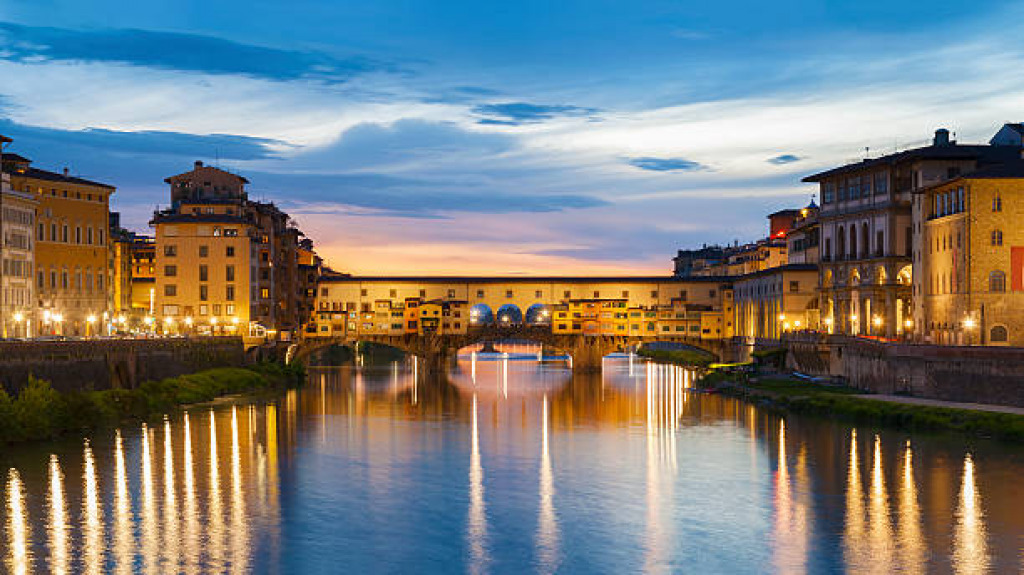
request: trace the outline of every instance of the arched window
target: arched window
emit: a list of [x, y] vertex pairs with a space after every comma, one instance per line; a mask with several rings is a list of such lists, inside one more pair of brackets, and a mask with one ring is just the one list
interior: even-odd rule
[[854, 224], [849, 227], [849, 255], [850, 259], [857, 259], [857, 236], [856, 225]]
[[861, 257], [866, 259], [869, 255], [870, 251], [870, 246], [869, 227], [866, 222], [862, 224], [861, 237]]
[[846, 255], [846, 240], [845, 231], [841, 225], [838, 229], [837, 239], [837, 243], [836, 256], [837, 260], [844, 259]]
[[992, 212], [1002, 212], [1002, 205], [1001, 198], [998, 194], [993, 198], [992, 205]]
[[1008, 342], [1008, 332], [1005, 326], [993, 326], [990, 331], [990, 342], [995, 343]]
[[989, 292], [1000, 293], [1005, 292], [1006, 286], [1006, 277], [1004, 272], [997, 270], [991, 272], [989, 278]]
[[1003, 246], [1003, 235], [1001, 230], [995, 230], [991, 232], [991, 245], [996, 246]]

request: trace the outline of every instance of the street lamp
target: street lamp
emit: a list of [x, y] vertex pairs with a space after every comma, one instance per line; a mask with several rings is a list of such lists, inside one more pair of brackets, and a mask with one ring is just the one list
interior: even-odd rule
[[87, 330], [86, 337], [95, 335], [93, 325], [98, 320], [94, 314], [89, 314], [86, 319], [87, 325]]

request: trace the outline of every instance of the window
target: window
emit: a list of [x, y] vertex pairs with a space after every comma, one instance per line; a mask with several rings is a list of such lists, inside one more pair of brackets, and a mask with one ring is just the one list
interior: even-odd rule
[[366, 297], [368, 294], [368, 290], [364, 288], [362, 289], [361, 290], [361, 295], [362, 297]]
[[164, 286], [164, 295], [167, 297], [172, 297], [176, 296], [176, 285], [170, 284]]
[[513, 291], [511, 290], [506, 290], [506, 298], [512, 298], [513, 296]]
[[231, 304], [227, 304], [226, 306], [225, 304], [225, 313], [230, 316], [233, 316], [235, 313], [235, 305]]
[[105, 230], [101, 229], [98, 232], [98, 244], [101, 245], [105, 245], [105, 236], [104, 231]]
[[600, 298], [600, 292], [598, 291], [594, 291], [593, 293], [593, 297], [596, 298]]
[[571, 298], [571, 291], [569, 290], [565, 290], [563, 293], [563, 298], [566, 299], [567, 299]]
[[199, 280], [204, 282], [209, 280], [208, 266], [204, 264], [199, 266]]
[[68, 243], [69, 239], [69, 228], [66, 224], [62, 226], [62, 232], [61, 241], [65, 243]]
[[164, 275], [167, 277], [176, 277], [177, 273], [176, 265], [166, 265], [164, 268]]
[[656, 290], [652, 290], [651, 293], [651, 298], [657, 299], [658, 297], [658, 291]]
[[1002, 326], [993, 326], [990, 331], [990, 342], [997, 343], [1008, 342], [1008, 332], [1006, 327]]
[[91, 226], [87, 228], [87, 244], [92, 245], [94, 242], [94, 231], [92, 227]]
[[201, 304], [199, 307], [199, 315], [204, 316], [208, 315], [209, 313], [209, 306], [206, 304]]
[[177, 305], [167, 304], [162, 306], [163, 315], [168, 316], [174, 316], [178, 315], [179, 310]]
[[1003, 293], [1006, 289], [1006, 278], [1005, 273], [999, 270], [995, 270], [990, 273], [989, 278], [989, 291], [995, 293]]
[[75, 231], [75, 243], [78, 244], [82, 244], [82, 230], [81, 226], [76, 226]]
[[226, 285], [226, 295], [225, 299], [228, 301], [235, 301], [235, 285]]
[[477, 290], [476, 295], [477, 298], [483, 298], [484, 296], [484, 290], [480, 289], [482, 290]]
[[321, 288], [321, 297], [328, 297], [329, 293], [329, 292], [328, 288]]
[[177, 253], [176, 245], [164, 245], [164, 255], [167, 257], [175, 257]]
[[235, 265], [227, 265], [225, 268], [225, 280], [230, 282], [235, 281]]
[[226, 256], [229, 257], [234, 257], [235, 255], [235, 247], [233, 246], [226, 246]]
[[880, 230], [876, 232], [876, 257], [881, 257], [885, 254], [884, 236], [884, 231]]
[[209, 246], [205, 245], [200, 245], [199, 248], [199, 257], [203, 258], [208, 257], [209, 253]]
[[421, 298], [426, 297], [426, 290], [424, 289], [420, 289], [419, 291], [419, 295]]
[[536, 290], [535, 293], [535, 298], [539, 299], [543, 297], [543, 292], [540, 290]]
[[1002, 212], [1002, 206], [1001, 197], [997, 194], [992, 201], [992, 212]]
[[237, 237], [238, 235], [238, 229], [234, 228], [225, 228], [223, 231], [223, 235], [226, 237]]
[[270, 295], [269, 288], [261, 288], [260, 293], [261, 300], [262, 299], [269, 299]]
[[40, 241], [44, 241], [45, 237], [45, 226], [42, 222], [38, 223], [37, 240]]
[[456, 290], [452, 289], [448, 289], [447, 292], [448, 296], [446, 296], [450, 299], [455, 297], [456, 295]]
[[1001, 230], [995, 230], [991, 232], [991, 245], [996, 246], [1003, 246], [1003, 235]]
[[624, 298], [628, 299], [629, 297], [629, 291], [627, 290], [623, 290], [622, 293], [622, 298]]
[[41, 290], [45, 288], [45, 275], [44, 271], [40, 270], [37, 276], [37, 287]]
[[688, 296], [687, 291], [688, 290], [680, 290], [679, 295], [680, 299], [682, 300], [686, 300]]
[[791, 281], [789, 282], [790, 292], [799, 292], [799, 281]]
[[200, 301], [208, 301], [208, 286], [206, 285], [201, 285], [200, 288]]
[[395, 289], [391, 289], [389, 292], [389, 297], [394, 298], [398, 297], [397, 296], [397, 290]]

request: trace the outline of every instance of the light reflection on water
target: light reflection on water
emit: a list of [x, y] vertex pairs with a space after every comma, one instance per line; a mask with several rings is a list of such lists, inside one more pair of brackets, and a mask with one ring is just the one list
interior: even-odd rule
[[1021, 449], [1010, 446], [849, 426], [793, 416], [782, 418], [734, 400], [692, 392], [693, 374], [677, 367], [648, 364], [631, 357], [607, 358], [603, 374], [573, 374], [563, 361], [526, 361], [514, 354], [477, 352], [461, 357], [446, 378], [431, 379], [412, 362], [310, 371], [310, 385], [269, 402], [242, 403], [176, 415], [156, 427], [144, 426], [0, 452], [4, 478], [2, 555], [6, 572], [369, 572], [379, 570], [407, 572], [728, 572], [977, 573], [1019, 570], [1024, 526], [1017, 487], [1024, 465]]

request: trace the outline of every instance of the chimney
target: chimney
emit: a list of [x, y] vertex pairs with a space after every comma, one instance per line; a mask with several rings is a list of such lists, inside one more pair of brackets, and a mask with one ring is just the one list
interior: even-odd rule
[[203, 162], [199, 160], [198, 160], [194, 162], [194, 165], [195, 169], [198, 169], [203, 167]]
[[69, 169], [68, 167], [64, 167], [63, 169], [63, 173], [64, 177], [68, 177], [69, 175]]
[[950, 144], [949, 130], [944, 128], [936, 129], [933, 144], [935, 146], [949, 146]]

